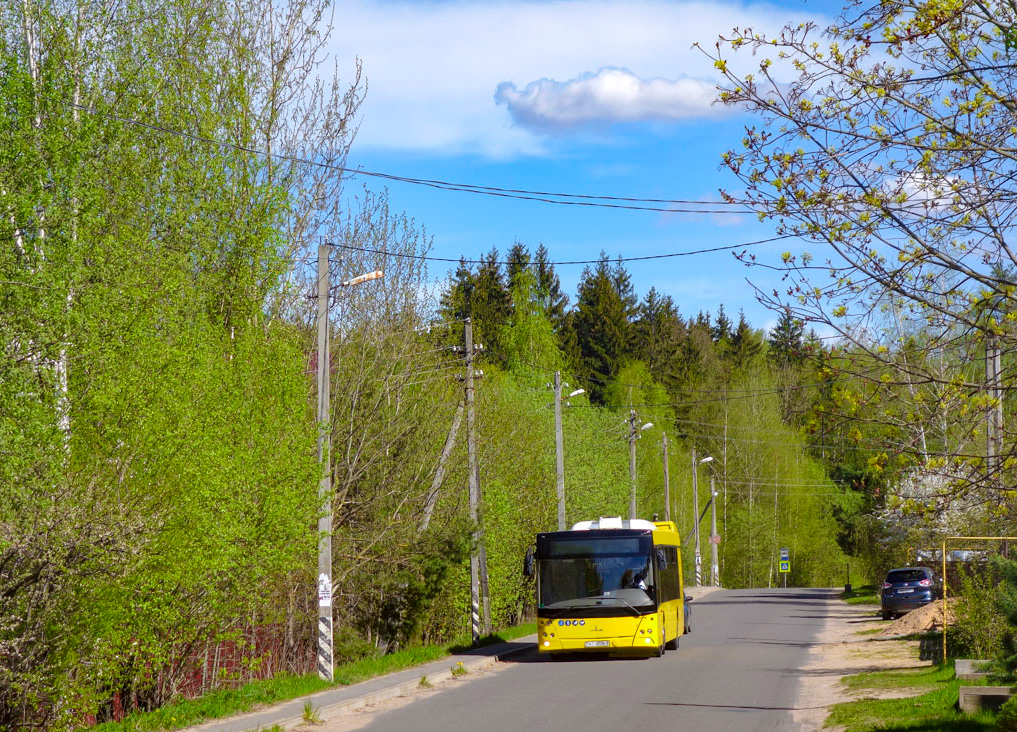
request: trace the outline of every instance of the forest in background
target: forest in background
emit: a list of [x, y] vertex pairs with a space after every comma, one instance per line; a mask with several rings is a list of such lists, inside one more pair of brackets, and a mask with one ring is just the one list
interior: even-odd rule
[[[364, 83], [359, 74], [319, 82], [324, 2], [291, 2], [284, 8], [187, 2], [104, 7], [42, 0], [0, 7], [0, 653], [0, 728], [71, 728], [283, 672], [303, 673], [313, 669], [317, 499], [313, 271], [316, 243], [332, 241], [331, 281], [382, 268], [384, 279], [331, 293], [333, 543], [337, 663], [423, 641], [450, 641], [469, 633], [469, 522], [464, 428], [454, 429], [463, 395], [463, 319], [471, 317], [484, 376], [477, 384], [477, 436], [492, 623], [501, 628], [532, 612], [533, 588], [519, 570], [536, 533], [556, 526], [552, 375], [586, 391], [563, 408], [567, 521], [628, 514], [628, 415], [653, 425], [637, 441], [637, 515], [664, 514], [662, 437], [668, 435], [672, 515], [685, 539], [685, 580], [692, 580], [692, 460], [714, 457], [699, 469], [699, 510], [705, 509], [712, 469], [717, 493], [721, 582], [730, 588], [774, 585], [777, 548], [791, 549], [793, 585], [838, 585], [848, 578], [847, 561], [868, 581], [949, 532], [1000, 532], [1012, 523], [1014, 500], [1010, 435], [1013, 289], [1005, 261], [964, 271], [932, 253], [959, 250], [967, 215], [941, 208], [955, 238], [898, 257], [902, 272], [869, 252], [899, 243], [859, 212], [889, 206], [862, 190], [842, 221], [813, 221], [835, 176], [810, 176], [817, 160], [771, 153], [764, 137], [747, 136], [747, 151], [727, 159], [735, 173], [779, 163], [789, 169], [748, 180], [759, 209], [799, 235], [862, 253], [828, 290], [808, 286], [811, 256], [784, 254], [793, 285], [786, 299], [770, 302], [781, 319], [768, 334], [725, 312], [682, 313], [679, 293], [638, 292], [622, 261], [603, 255], [582, 274], [577, 293], [563, 293], [548, 249], [515, 241], [458, 266], [434, 302], [427, 300], [429, 238], [423, 225], [391, 210], [384, 191], [341, 196]], [[999, 349], [998, 396], [986, 387], [986, 349]], [[1002, 422], [988, 454], [985, 421], [996, 409]], [[699, 528], [708, 573], [709, 512]], [[832, 328], [837, 338], [816, 338], [812, 322]], [[891, 228], [912, 210], [879, 220]], [[740, 79], [737, 95], [757, 89]], [[788, 114], [815, 114], [799, 103]]]

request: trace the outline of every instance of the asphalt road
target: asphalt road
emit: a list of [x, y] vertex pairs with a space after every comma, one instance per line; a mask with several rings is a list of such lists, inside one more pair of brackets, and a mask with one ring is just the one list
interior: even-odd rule
[[792, 719], [801, 668], [837, 594], [835, 590], [816, 589], [716, 591], [694, 602], [693, 633], [680, 639], [680, 648], [657, 659], [587, 659], [553, 662], [528, 652], [512, 660], [501, 671], [378, 715], [364, 730], [371, 732], [455, 732], [462, 731], [505, 732], [552, 729], [556, 732], [588, 732], [671, 731], [718, 732], [795, 729]]

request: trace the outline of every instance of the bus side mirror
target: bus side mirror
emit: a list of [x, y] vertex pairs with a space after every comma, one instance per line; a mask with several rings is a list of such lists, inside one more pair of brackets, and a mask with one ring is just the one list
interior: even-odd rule
[[527, 577], [532, 577], [534, 574], [534, 554], [532, 549], [527, 551], [524, 560], [523, 574]]

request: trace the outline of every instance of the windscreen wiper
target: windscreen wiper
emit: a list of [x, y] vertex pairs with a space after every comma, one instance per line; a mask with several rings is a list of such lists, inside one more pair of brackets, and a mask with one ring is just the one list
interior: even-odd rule
[[625, 605], [633, 611], [634, 615], [638, 616], [642, 614], [637, 608], [633, 606], [625, 600], [620, 597], [605, 594], [597, 600], [609, 599], [619, 601]]

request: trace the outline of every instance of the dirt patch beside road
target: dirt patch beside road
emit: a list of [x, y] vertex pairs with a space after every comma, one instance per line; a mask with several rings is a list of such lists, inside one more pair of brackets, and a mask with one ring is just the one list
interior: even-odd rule
[[[919, 641], [885, 640], [871, 632], [889, 625], [879, 619], [878, 607], [869, 605], [850, 605], [838, 602], [832, 607], [824, 628], [811, 651], [806, 665], [800, 670], [801, 684], [795, 706], [794, 717], [796, 728], [802, 730], [821, 730], [830, 708], [834, 704], [853, 700], [862, 696], [870, 697], [880, 696], [879, 692], [868, 688], [859, 694], [852, 694], [841, 682], [842, 677], [865, 672], [928, 667], [931, 663], [919, 659]], [[895, 692], [886, 692], [887, 697]]]
[[[911, 611], [884, 627], [879, 635], [884, 636], [907, 635], [934, 630], [942, 628], [943, 608], [943, 600], [937, 600], [932, 603]], [[946, 612], [948, 623], [953, 625], [956, 621], [956, 605], [958, 597], [951, 597], [946, 600]]]

